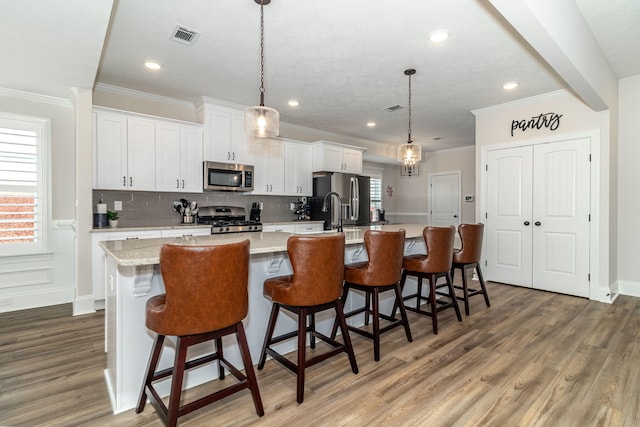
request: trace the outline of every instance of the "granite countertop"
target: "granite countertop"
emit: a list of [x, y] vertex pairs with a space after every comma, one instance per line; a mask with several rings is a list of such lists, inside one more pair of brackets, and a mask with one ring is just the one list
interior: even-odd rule
[[98, 232], [113, 232], [124, 231], [126, 232], [133, 231], [164, 230], [178, 229], [189, 228], [209, 228], [212, 226], [205, 224], [199, 224], [195, 223], [193, 224], [180, 224], [164, 226], [150, 226], [128, 227], [117, 227], [91, 228], [89, 231], [93, 233]]
[[[165, 244], [192, 245], [218, 245], [239, 242], [246, 239], [250, 240], [250, 251], [252, 255], [286, 251], [287, 239], [293, 234], [284, 232], [249, 232], [247, 233], [234, 233], [218, 235], [194, 236], [179, 237], [107, 241], [100, 242], [100, 246], [105, 250], [106, 254], [114, 260], [118, 265], [125, 266], [154, 265], [159, 263], [159, 255], [161, 246]], [[345, 227], [344, 232], [346, 245], [363, 243], [364, 232], [371, 229], [387, 231], [396, 231], [403, 227], [406, 232], [406, 238], [412, 238], [421, 237], [425, 224], [399, 224], [397, 225], [387, 225], [352, 227]], [[304, 236], [321, 236], [335, 233], [335, 230], [310, 234]]]

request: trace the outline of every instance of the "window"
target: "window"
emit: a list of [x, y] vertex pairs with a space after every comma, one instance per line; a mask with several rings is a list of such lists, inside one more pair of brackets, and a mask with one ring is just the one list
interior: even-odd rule
[[370, 177], [370, 207], [371, 211], [375, 211], [375, 209], [382, 209], [382, 179], [378, 178]]
[[48, 219], [47, 210], [47, 154], [45, 140], [48, 141], [48, 121], [40, 119], [0, 114], [0, 255], [20, 255], [43, 252], [46, 248], [47, 224]]

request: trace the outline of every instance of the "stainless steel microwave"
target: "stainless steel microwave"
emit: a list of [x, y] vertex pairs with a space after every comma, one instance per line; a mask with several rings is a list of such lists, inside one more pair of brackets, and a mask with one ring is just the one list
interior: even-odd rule
[[204, 161], [204, 185], [203, 190], [208, 191], [218, 190], [221, 191], [253, 191], [253, 173], [254, 167], [250, 165], [232, 164]]

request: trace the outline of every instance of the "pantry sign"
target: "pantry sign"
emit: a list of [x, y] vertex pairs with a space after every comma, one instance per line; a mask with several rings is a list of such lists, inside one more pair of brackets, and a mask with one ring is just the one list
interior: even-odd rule
[[524, 132], [530, 129], [538, 129], [547, 128], [552, 131], [554, 131], [558, 129], [562, 115], [551, 112], [549, 113], [543, 113], [537, 116], [533, 116], [529, 119], [516, 120], [512, 120], [511, 131], [511, 136], [514, 137], [514, 131], [520, 130]]

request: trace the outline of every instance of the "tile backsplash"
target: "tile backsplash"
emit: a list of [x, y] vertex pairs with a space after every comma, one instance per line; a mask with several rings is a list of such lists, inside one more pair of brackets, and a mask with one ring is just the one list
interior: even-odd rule
[[253, 202], [262, 202], [264, 207], [261, 216], [262, 223], [293, 221], [297, 217], [290, 209], [290, 204], [296, 202], [299, 197], [291, 196], [256, 196], [227, 192], [216, 191], [201, 193], [140, 192], [93, 190], [93, 197], [94, 212], [96, 203], [106, 203], [109, 210], [114, 210], [114, 201], [121, 201], [123, 209], [119, 214], [119, 227], [167, 226], [180, 224], [181, 219], [180, 214], [173, 209], [173, 202], [183, 198], [190, 201], [195, 200], [199, 206], [226, 205], [244, 207], [248, 216]]

